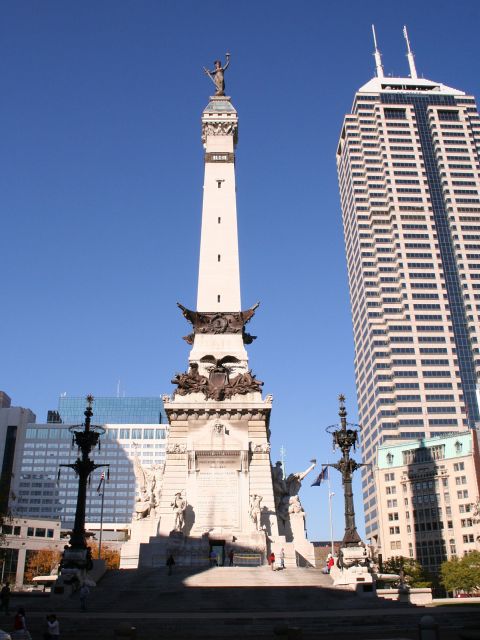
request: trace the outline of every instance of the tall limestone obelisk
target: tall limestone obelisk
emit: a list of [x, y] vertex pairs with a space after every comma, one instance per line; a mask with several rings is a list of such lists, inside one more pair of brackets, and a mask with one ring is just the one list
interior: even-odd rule
[[245, 325], [253, 316], [257, 305], [245, 311], [241, 308], [235, 177], [235, 151], [238, 134], [238, 115], [229, 98], [224, 93], [224, 72], [229, 62], [229, 54], [224, 67], [218, 60], [213, 71], [207, 72], [215, 82], [216, 92], [202, 114], [202, 139], [205, 151], [205, 171], [197, 302], [196, 312], [179, 305], [194, 331], [184, 339], [191, 345], [188, 371], [177, 375], [172, 382], [177, 385], [172, 397], [164, 396], [164, 405], [170, 424], [161, 496], [156, 512], [159, 519], [158, 536], [142, 547], [140, 554], [140, 566], [164, 565], [166, 556], [173, 552], [176, 564], [201, 565], [207, 563], [213, 548], [221, 560], [232, 550], [238, 554], [255, 553], [264, 558], [267, 550], [288, 542], [279, 532], [277, 513], [280, 496], [274, 493], [270, 458], [269, 425], [272, 397], [262, 398], [262, 383], [249, 371], [246, 346], [255, 339], [245, 331]]

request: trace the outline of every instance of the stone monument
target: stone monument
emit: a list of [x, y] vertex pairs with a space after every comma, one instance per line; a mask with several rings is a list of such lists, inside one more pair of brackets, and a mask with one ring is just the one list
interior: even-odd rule
[[[209, 553], [214, 550], [221, 564], [232, 549], [238, 557], [255, 554], [264, 561], [267, 553], [285, 548], [287, 565], [295, 563], [297, 533], [305, 563], [313, 563], [313, 547], [305, 539], [304, 513], [297, 495], [302, 481], [313, 466], [301, 473], [291, 475], [283, 482], [272, 472], [270, 458], [270, 415], [273, 396], [262, 397], [262, 383], [250, 369], [246, 347], [256, 338], [246, 332], [246, 325], [253, 318], [258, 303], [243, 311], [241, 305], [235, 181], [235, 151], [238, 135], [238, 116], [230, 98], [225, 95], [224, 73], [231, 59], [227, 53], [227, 62], [223, 67], [218, 60], [213, 71], [205, 70], [214, 82], [216, 89], [202, 115], [202, 139], [205, 151], [205, 170], [197, 300], [196, 311], [178, 304], [184, 317], [191, 324], [191, 331], [184, 339], [191, 347], [187, 370], [176, 374], [172, 379], [175, 389], [172, 396], [164, 396], [164, 406], [170, 423], [161, 495], [154, 514], [158, 521], [158, 535], [152, 535], [148, 544], [140, 544], [139, 566], [164, 566], [168, 555], [173, 554], [176, 565], [208, 565]], [[140, 504], [149, 506], [146, 496]]]

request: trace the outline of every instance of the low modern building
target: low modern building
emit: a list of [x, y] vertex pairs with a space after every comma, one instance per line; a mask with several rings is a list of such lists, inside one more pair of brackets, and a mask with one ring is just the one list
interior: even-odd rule
[[[67, 398], [61, 397], [59, 403], [58, 411], [49, 411], [50, 422], [40, 424], [32, 422], [18, 433], [10, 500], [10, 507], [13, 514], [18, 517], [59, 518], [63, 529], [73, 527], [78, 487], [78, 481], [72, 469], [59, 466], [73, 463], [78, 455], [69, 427], [84, 421], [85, 398]], [[112, 531], [124, 530], [131, 521], [134, 506], [136, 482], [133, 461], [136, 456], [141, 466], [145, 468], [162, 464], [165, 457], [167, 426], [161, 397], [147, 398], [96, 398], [93, 408], [94, 412], [93, 423], [104, 425], [106, 432], [92, 456], [97, 464], [109, 464], [109, 481], [105, 483], [103, 514], [104, 529]], [[88, 491], [86, 519], [92, 529], [98, 529], [101, 517], [102, 498], [97, 492], [101, 472], [101, 468], [91, 475], [91, 484]], [[119, 537], [112, 534], [114, 540]]]
[[378, 498], [379, 529], [378, 550], [384, 559], [394, 556], [414, 557], [429, 571], [436, 572], [443, 561], [477, 549], [477, 540], [480, 535], [480, 524], [474, 514], [479, 495], [479, 455], [477, 430], [470, 429], [462, 432], [412, 441], [388, 441], [379, 447], [375, 477], [375, 482]]
[[51, 550], [61, 552], [65, 543], [60, 536], [60, 521], [47, 519], [19, 518], [13, 518], [0, 527], [1, 531], [5, 536], [5, 540], [0, 548], [1, 574], [1, 583], [8, 582], [18, 589], [23, 587], [25, 570], [31, 553], [41, 550]]

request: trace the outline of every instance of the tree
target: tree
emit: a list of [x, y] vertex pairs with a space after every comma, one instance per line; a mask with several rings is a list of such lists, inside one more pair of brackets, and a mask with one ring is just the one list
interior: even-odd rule
[[61, 556], [61, 552], [53, 548], [47, 548], [39, 550], [27, 552], [27, 561], [25, 571], [25, 582], [29, 583], [32, 582], [34, 577], [49, 575], [55, 570], [60, 562]]
[[394, 556], [383, 562], [382, 572], [401, 575], [403, 570], [404, 580], [407, 585], [411, 587], [432, 587], [432, 579], [417, 560], [400, 556]]
[[471, 593], [477, 591], [480, 587], [480, 552], [473, 551], [459, 559], [455, 557], [441, 564], [441, 580], [447, 592], [464, 591], [462, 592]]
[[[120, 554], [118, 550], [102, 543], [101, 554], [101, 559], [105, 561], [107, 569], [118, 569], [120, 562]], [[90, 540], [88, 545], [91, 549], [93, 559], [98, 559], [98, 542]]]

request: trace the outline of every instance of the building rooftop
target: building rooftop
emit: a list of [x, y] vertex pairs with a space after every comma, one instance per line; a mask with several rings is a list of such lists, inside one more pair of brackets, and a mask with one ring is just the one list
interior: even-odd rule
[[[443, 447], [443, 452], [442, 459], [448, 459], [471, 454], [473, 445], [472, 440], [473, 429], [469, 429], [463, 432], [454, 432], [447, 434], [399, 442], [398, 441], [388, 440], [378, 447], [377, 457], [378, 455], [377, 465], [381, 469], [404, 465], [403, 458], [403, 453], [415, 449], [427, 449], [435, 447]], [[436, 461], [432, 458], [424, 461]]]
[[424, 93], [431, 93], [447, 95], [465, 95], [465, 92], [459, 90], [437, 82], [422, 78], [398, 77], [374, 77], [359, 89], [357, 93], [383, 93], [387, 92]]

